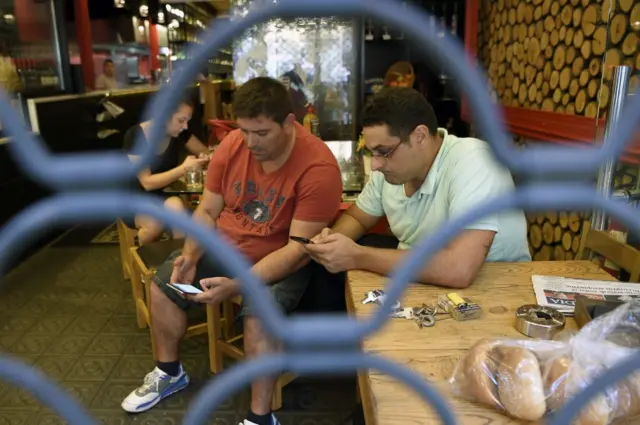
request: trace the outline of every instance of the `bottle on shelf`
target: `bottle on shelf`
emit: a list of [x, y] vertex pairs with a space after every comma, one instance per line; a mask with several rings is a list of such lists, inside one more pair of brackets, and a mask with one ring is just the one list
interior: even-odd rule
[[391, 35], [389, 32], [388, 28], [385, 26], [383, 26], [383, 30], [382, 39], [386, 41], [387, 41], [392, 39]]
[[458, 18], [457, 5], [455, 2], [453, 5], [453, 11], [451, 21], [450, 33], [454, 36], [457, 36], [457, 32], [458, 28], [457, 29], [458, 22]]
[[447, 8], [446, 4], [443, 4], [442, 7], [441, 13], [439, 14], [437, 36], [442, 39], [445, 35], [447, 24], [446, 20]]
[[315, 112], [315, 109], [312, 104], [309, 103], [307, 106], [307, 112], [303, 120], [303, 124], [305, 128], [313, 134], [319, 137], [319, 119]]
[[371, 20], [367, 20], [365, 27], [366, 28], [365, 39], [366, 41], [370, 41], [374, 40], [373, 28], [373, 24]]
[[430, 8], [429, 12], [431, 15], [429, 21], [429, 30], [432, 32], [436, 32], [437, 20], [437, 12], [436, 7], [437, 6], [433, 5]]

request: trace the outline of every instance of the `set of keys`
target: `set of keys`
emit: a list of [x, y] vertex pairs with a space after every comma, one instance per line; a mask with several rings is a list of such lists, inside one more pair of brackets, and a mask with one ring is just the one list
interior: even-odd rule
[[[400, 302], [396, 301], [392, 307], [392, 312], [390, 317], [395, 318], [402, 318], [415, 321], [418, 325], [420, 329], [434, 326], [436, 322], [436, 316], [442, 314], [449, 314], [446, 312], [439, 312], [438, 306], [429, 306], [423, 303], [421, 307], [405, 308], [401, 307]], [[384, 304], [386, 300], [385, 293], [381, 290], [374, 290], [365, 294], [365, 298], [362, 302], [363, 304], [376, 303], [380, 305]]]
[[447, 314], [438, 312], [438, 308], [433, 306], [429, 306], [423, 303], [421, 307], [405, 308], [401, 308], [394, 311], [391, 315], [391, 317], [398, 318], [402, 318], [415, 321], [421, 330], [423, 327], [433, 327], [436, 323], [436, 316], [440, 314]]

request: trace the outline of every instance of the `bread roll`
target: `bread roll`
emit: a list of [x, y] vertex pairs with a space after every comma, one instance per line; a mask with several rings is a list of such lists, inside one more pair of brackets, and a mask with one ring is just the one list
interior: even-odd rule
[[609, 420], [612, 410], [604, 395], [598, 395], [580, 413], [577, 419], [573, 423], [573, 425], [605, 425], [609, 424]]
[[[545, 362], [543, 369], [543, 378], [548, 410], [552, 412], [561, 409], [565, 403], [569, 398], [566, 393], [567, 382], [570, 378], [569, 371], [572, 359], [568, 356], [559, 356]], [[577, 418], [573, 421], [572, 425], [608, 425], [612, 411], [604, 395], [598, 395], [595, 399], [588, 404], [580, 413]]]
[[617, 385], [615, 389], [615, 395], [614, 418], [630, 418], [640, 414], [640, 374], [636, 373], [624, 380]]
[[492, 353], [495, 342], [488, 340], [483, 340], [472, 347], [468, 352], [465, 358], [463, 367], [466, 380], [468, 394], [478, 402], [485, 405], [496, 408], [502, 407], [497, 397], [497, 388], [495, 378], [495, 374], [497, 366], [497, 362]]
[[547, 397], [546, 401], [548, 410], [553, 412], [561, 408], [565, 400], [566, 381], [570, 364], [570, 358], [567, 356], [558, 356], [545, 362], [543, 366], [543, 372], [544, 390]]
[[546, 410], [545, 396], [540, 367], [539, 363], [535, 355], [526, 349], [518, 347], [500, 347], [501, 361], [496, 374], [499, 398], [506, 411], [513, 417], [525, 420], [534, 421], [542, 418]]

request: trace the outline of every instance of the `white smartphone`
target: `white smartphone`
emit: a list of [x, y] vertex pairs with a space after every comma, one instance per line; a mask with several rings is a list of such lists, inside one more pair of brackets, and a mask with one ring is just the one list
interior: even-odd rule
[[198, 294], [203, 292], [203, 291], [196, 287], [192, 285], [188, 284], [173, 283], [169, 283], [168, 286], [177, 291], [183, 294]]

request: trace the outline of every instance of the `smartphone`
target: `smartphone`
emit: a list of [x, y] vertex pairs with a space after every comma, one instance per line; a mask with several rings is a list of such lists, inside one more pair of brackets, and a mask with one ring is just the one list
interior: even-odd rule
[[203, 292], [203, 291], [196, 287], [192, 285], [188, 284], [172, 283], [168, 283], [168, 286], [173, 289], [182, 294], [198, 294]]
[[313, 244], [313, 242], [307, 238], [295, 236], [290, 236], [290, 239], [296, 242], [303, 244]]

